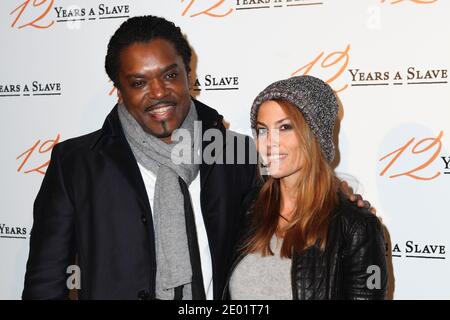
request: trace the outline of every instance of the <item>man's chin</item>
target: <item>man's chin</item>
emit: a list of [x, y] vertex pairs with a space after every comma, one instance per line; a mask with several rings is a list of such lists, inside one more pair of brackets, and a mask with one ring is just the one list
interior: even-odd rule
[[167, 139], [171, 137], [172, 133], [172, 131], [167, 131], [161, 132], [151, 131], [147, 130], [146, 132], [151, 135], [159, 139]]

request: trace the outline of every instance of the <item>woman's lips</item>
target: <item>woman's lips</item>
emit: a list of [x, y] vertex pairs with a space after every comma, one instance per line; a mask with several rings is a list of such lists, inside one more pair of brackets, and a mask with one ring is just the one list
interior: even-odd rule
[[271, 155], [267, 155], [267, 159], [270, 161], [277, 161], [285, 159], [287, 156], [287, 154], [275, 154]]

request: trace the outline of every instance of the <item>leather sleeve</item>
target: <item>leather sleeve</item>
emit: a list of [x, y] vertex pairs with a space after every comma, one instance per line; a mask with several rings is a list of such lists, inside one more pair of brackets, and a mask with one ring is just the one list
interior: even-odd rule
[[349, 232], [350, 236], [344, 251], [343, 268], [345, 299], [356, 300], [361, 300], [384, 299], [386, 293], [388, 274], [387, 274], [385, 242], [381, 225], [376, 216], [369, 216], [363, 218], [357, 219], [350, 228]]

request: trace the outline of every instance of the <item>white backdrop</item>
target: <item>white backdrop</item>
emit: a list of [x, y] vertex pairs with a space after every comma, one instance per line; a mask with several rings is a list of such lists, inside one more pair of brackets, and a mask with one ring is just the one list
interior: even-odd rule
[[128, 16], [148, 14], [160, 15], [173, 21], [182, 28], [195, 51], [192, 95], [223, 113], [231, 129], [249, 134], [249, 109], [255, 95], [271, 82], [297, 74], [311, 74], [329, 81], [342, 102], [342, 120], [339, 135], [340, 162], [336, 170], [375, 206], [386, 227], [389, 241], [388, 255], [391, 265], [390, 293], [394, 299], [450, 299], [449, 255], [450, 241], [449, 225], [450, 157], [450, 88], [448, 76], [450, 61], [450, 0], [148, 0], [144, 1], [120, 0], [6, 0], [0, 2], [0, 114], [0, 145], [1, 149], [0, 176], [0, 299], [17, 299], [21, 296], [32, 221], [32, 205], [42, 180], [54, 143], [98, 129], [117, 99], [103, 67], [107, 44], [111, 35]]

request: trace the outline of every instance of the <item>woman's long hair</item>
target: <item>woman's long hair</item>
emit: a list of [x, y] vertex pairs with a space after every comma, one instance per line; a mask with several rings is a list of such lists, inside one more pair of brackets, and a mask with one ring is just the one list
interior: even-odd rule
[[[291, 258], [294, 249], [298, 253], [316, 243], [323, 251], [326, 243], [329, 220], [332, 212], [338, 202], [338, 181], [332, 168], [325, 158], [317, 141], [300, 111], [289, 102], [282, 100], [276, 100], [292, 122], [293, 129], [299, 140], [299, 146], [302, 156], [301, 175], [297, 182], [297, 194], [296, 207], [285, 230], [283, 244], [281, 248], [281, 256]], [[245, 244], [244, 253], [259, 252], [264, 256], [273, 254], [270, 245], [271, 238], [276, 233], [280, 216], [280, 180], [269, 176], [263, 185], [254, 204], [254, 213], [252, 223], [255, 231]]]

